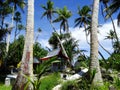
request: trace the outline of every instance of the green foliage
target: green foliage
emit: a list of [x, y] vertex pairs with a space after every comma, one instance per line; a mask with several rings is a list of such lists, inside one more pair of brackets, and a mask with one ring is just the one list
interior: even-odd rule
[[80, 90], [78, 85], [76, 81], [66, 81], [68, 82], [64, 82], [62, 85], [61, 90]]
[[69, 30], [68, 20], [72, 15], [71, 11], [68, 10], [66, 6], [62, 9], [57, 9], [56, 12], [58, 15], [58, 16], [54, 21], [53, 19], [53, 23], [57, 22], [61, 22], [60, 25], [60, 34], [62, 29], [64, 29], [62, 30], [68, 32]]
[[50, 22], [51, 21], [53, 14], [57, 12], [54, 10], [54, 3], [50, 0], [48, 0], [47, 5], [46, 6], [42, 5], [41, 6], [45, 11], [42, 15], [42, 17], [47, 16], [47, 18]]
[[7, 63], [8, 65], [12, 65], [16, 66], [17, 64], [18, 63], [19, 63], [22, 57], [23, 50], [24, 44], [24, 36], [19, 36], [19, 38], [12, 43], [10, 44], [9, 51], [7, 55], [9, 55], [5, 58], [7, 59]]
[[77, 47], [78, 47], [78, 41], [73, 38], [71, 38], [67, 40], [67, 38], [66, 38], [64, 43], [63, 44], [67, 53], [68, 57], [69, 57], [70, 61], [72, 61], [75, 55], [79, 54], [79, 50], [80, 51]]
[[7, 33], [7, 30], [5, 29], [0, 29], [0, 43], [2, 41]]
[[53, 87], [60, 83], [60, 74], [56, 72], [57, 73], [53, 73], [49, 75], [44, 77], [44, 78], [41, 79], [41, 85], [39, 90], [52, 90]]
[[119, 71], [120, 69], [120, 54], [119, 53], [117, 54], [112, 54], [111, 57], [108, 58], [109, 69], [110, 68], [111, 68]]
[[[78, 40], [77, 40], [73, 38], [72, 38], [70, 33], [65, 33], [67, 34], [61, 34], [60, 33], [59, 38], [64, 41], [63, 44], [63, 45], [68, 56], [70, 60], [71, 61], [72, 61], [74, 56], [78, 54], [79, 54], [80, 50], [76, 47], [78, 47]], [[52, 45], [53, 49], [55, 49], [59, 47], [59, 42], [55, 34], [57, 33], [52, 33], [54, 34], [50, 37], [49, 42], [49, 44]]]
[[[56, 57], [49, 60], [45, 61], [44, 62], [37, 66], [35, 72], [36, 70], [36, 75], [37, 73], [39, 78], [48, 71], [49, 71], [51, 66], [54, 61], [56, 61], [57, 63]], [[58, 60], [58, 62], [59, 62], [59, 61]]]
[[[75, 27], [79, 26], [80, 27], [88, 25], [90, 25], [91, 19], [91, 13], [90, 15], [91, 11], [90, 7], [86, 6], [84, 6], [80, 9], [78, 6], [78, 13], [79, 17], [75, 19]], [[86, 27], [85, 28], [86, 30]]]
[[[9, 53], [8, 51], [8, 56], [6, 57], [8, 65], [12, 65], [16, 66], [20, 61], [22, 57], [23, 50], [24, 46], [24, 36], [19, 36], [19, 38], [12, 43], [10, 44]], [[41, 44], [36, 42], [33, 47], [33, 56], [37, 58], [40, 58], [45, 56], [46, 54], [47, 56], [47, 50], [45, 50], [45, 49], [41, 47]]]
[[72, 36], [68, 33], [64, 34], [61, 34], [59, 35], [58, 34], [54, 32], [53, 34], [52, 32], [52, 35], [49, 40], [49, 42], [48, 40], [49, 44], [54, 48], [52, 49], [55, 49], [59, 47], [59, 42], [57, 38], [58, 35], [60, 39], [61, 41], [71, 37]]
[[0, 84], [0, 90], [11, 90], [13, 88], [10, 86], [6, 86], [2, 84], [1, 86]]
[[[44, 77], [46, 77], [45, 74], [50, 70], [51, 65], [55, 61], [57, 60], [55, 58], [52, 58], [51, 60], [47, 60], [47, 61], [45, 61], [36, 67], [36, 71], [35, 72], [36, 72], [36, 76], [32, 78], [32, 77], [27, 77], [26, 75], [24, 75], [26, 79], [27, 78], [28, 82], [26, 84], [25, 90], [28, 87], [29, 84], [32, 84], [33, 85], [33, 90], [40, 90], [40, 87], [42, 82], [42, 77], [44, 78]], [[43, 88], [42, 90], [44, 90]], [[48, 80], [49, 78], [47, 79]], [[45, 82], [47, 82], [45, 81]], [[52, 77], [52, 76], [51, 77]], [[57, 76], [58, 77], [58, 76]], [[54, 78], [55, 78], [55, 77]], [[55, 79], [56, 80], [56, 79]], [[49, 81], [50, 81], [50, 80]], [[53, 84], [54, 85], [54, 84]], [[48, 86], [47, 86], [48, 87]]]
[[3, 61], [4, 59], [4, 57], [6, 53], [6, 46], [5, 48], [6, 44], [3, 42], [0, 43], [0, 47], [3, 47], [1, 48], [0, 49], [0, 60]]
[[116, 77], [114, 79], [114, 86], [118, 89], [116, 90], [120, 90], [120, 78]]
[[39, 58], [43, 57], [47, 55], [48, 51], [43, 48], [42, 47], [40, 43], [36, 42], [34, 45], [33, 50], [33, 56]]

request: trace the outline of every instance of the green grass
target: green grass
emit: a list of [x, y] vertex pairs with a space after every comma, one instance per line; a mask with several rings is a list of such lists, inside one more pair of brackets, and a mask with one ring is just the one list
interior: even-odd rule
[[49, 76], [47, 76], [41, 80], [41, 83], [40, 90], [52, 90], [53, 87], [60, 83], [60, 74], [58, 73], [54, 73], [50, 74]]
[[[40, 89], [38, 90], [52, 90], [53, 87], [60, 83], [60, 74], [58, 73], [52, 73], [48, 75], [41, 79]], [[12, 88], [12, 86], [6, 86], [4, 83], [4, 78], [0, 77], [0, 90], [11, 90]]]
[[11, 90], [12, 87], [10, 86], [5, 86], [4, 84], [0, 84], [0, 90]]

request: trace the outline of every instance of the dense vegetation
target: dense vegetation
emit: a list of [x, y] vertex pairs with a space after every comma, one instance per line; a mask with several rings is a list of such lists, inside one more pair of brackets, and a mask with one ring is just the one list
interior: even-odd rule
[[[78, 7], [78, 11], [75, 12], [79, 15], [74, 20], [75, 27], [83, 28], [86, 36], [86, 41], [90, 48], [90, 56], [88, 56], [84, 53], [88, 50], [80, 50], [78, 42], [75, 38], [72, 37], [72, 32], [68, 29], [70, 29], [69, 24], [69, 20], [72, 15], [72, 11], [68, 10], [67, 6], [60, 8], [55, 9], [54, 4], [51, 0], [48, 0], [46, 4], [40, 6], [45, 11], [40, 16], [43, 18], [47, 17], [47, 19], [53, 30], [54, 31], [48, 41], [51, 46], [52, 47], [47, 49], [43, 48], [39, 40], [39, 33], [42, 33], [42, 30], [39, 28], [34, 40], [33, 38], [34, 34], [32, 30], [35, 26], [31, 27], [35, 20], [32, 18], [28, 18], [26, 27], [22, 20], [23, 20], [21, 15], [24, 14], [24, 8], [28, 3], [25, 2], [25, 0], [1, 0], [0, 3], [0, 89], [5, 89], [9, 88], [14, 90], [17, 84], [9, 87], [3, 86], [6, 75], [11, 73], [11, 69], [19, 64], [21, 65], [20, 70], [20, 76], [24, 73], [25, 82], [21, 80], [24, 84], [17, 87], [21, 90], [24, 88], [29, 90], [31, 88], [36, 90], [40, 89], [41, 90], [52, 90], [52, 88], [58, 84], [62, 83], [61, 90], [115, 90], [119, 90], [120, 88], [120, 38], [115, 26], [114, 20], [111, 16], [115, 13], [120, 10], [120, 0], [101, 0], [98, 2], [94, 0], [93, 5], [93, 10], [88, 6]], [[67, 59], [65, 63], [61, 63], [64, 65], [69, 69], [69, 73], [67, 70], [62, 70], [55, 72], [50, 69], [54, 62], [60, 63], [60, 58], [55, 57], [47, 61], [43, 62], [38, 65], [35, 65], [34, 69], [35, 70], [29, 72], [30, 66], [31, 62], [28, 61], [33, 61], [33, 57], [39, 59], [47, 55], [48, 51], [52, 51], [61, 48], [62, 52]], [[111, 40], [113, 52], [108, 51], [97, 39], [98, 38], [97, 34], [99, 34], [98, 27], [99, 27], [97, 15], [100, 10], [101, 7], [103, 19], [110, 19], [112, 23], [113, 28], [108, 34], [105, 38]], [[64, 82], [64, 80], [60, 76], [61, 73], [66, 73], [72, 75], [78, 72], [83, 68], [88, 68], [89, 70], [83, 77], [77, 80]], [[102, 52], [98, 48], [99, 46], [107, 53], [109, 54], [109, 57], [106, 59]], [[117, 25], [120, 26], [120, 12], [118, 12], [117, 19]], [[34, 71], [36, 75], [37, 80], [31, 80], [31, 76]], [[59, 25], [60, 30], [58, 32], [54, 25]], [[12, 17], [11, 24], [4, 22], [10, 19]], [[74, 67], [72, 63], [75, 59], [77, 61]], [[28, 17], [34, 14], [34, 12], [30, 12], [33, 14], [28, 14], [27, 18]], [[98, 53], [102, 57], [98, 59]], [[100, 7], [95, 3], [98, 3], [102, 6]], [[33, 84], [33, 88], [31, 87], [29, 83]], [[27, 0], [32, 3], [33, 0]], [[30, 8], [31, 3], [27, 6]], [[19, 78], [17, 78], [17, 82], [19, 82]], [[24, 72], [25, 68], [28, 71]], [[14, 40], [10, 41], [10, 39], [11, 38]], [[90, 36], [90, 42], [88, 37]], [[26, 32], [26, 35], [23, 34]], [[34, 20], [32, 23], [32, 19]], [[28, 25], [31, 24], [31, 26]], [[29, 29], [30, 26], [30, 31]], [[33, 64], [34, 67], [34, 63]]]

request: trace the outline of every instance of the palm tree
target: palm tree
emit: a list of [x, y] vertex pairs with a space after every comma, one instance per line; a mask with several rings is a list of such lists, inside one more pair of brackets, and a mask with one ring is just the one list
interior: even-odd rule
[[[6, 2], [10, 5], [8, 6], [12, 6], [12, 20], [11, 27], [13, 27], [13, 25], [14, 13], [18, 6], [23, 12], [23, 9], [25, 5], [25, 4], [24, 0], [6, 0]], [[9, 45], [11, 33], [12, 30], [10, 30], [7, 36], [7, 43], [6, 47], [6, 51], [7, 53], [9, 49]]]
[[36, 43], [39, 37], [39, 35], [42, 31], [41, 27], [40, 29], [39, 27], [37, 30], [38, 33], [36, 37], [35, 41]]
[[[24, 47], [23, 54], [21, 64], [21, 70], [18, 74], [17, 81], [16, 79], [15, 85], [14, 85], [12, 90], [23, 90], [25, 87], [27, 81], [25, 77], [24, 78], [23, 74], [29, 77], [33, 77], [33, 43], [34, 29], [34, 0], [28, 0], [28, 6], [27, 15], [27, 19], [26, 34]], [[27, 89], [28, 90], [32, 90], [32, 85], [29, 85]]]
[[[107, 14], [106, 18], [108, 18], [113, 14], [118, 11], [119, 11], [120, 7], [120, 0], [111, 0], [110, 6], [107, 8], [105, 9], [110, 12], [108, 13], [110, 14]], [[118, 23], [117, 23], [119, 27], [120, 23], [120, 11], [117, 18], [118, 19]]]
[[106, 37], [105, 39], [110, 39], [112, 43], [112, 45], [114, 49], [114, 53], [120, 53], [119, 46], [119, 41], [118, 43], [115, 39], [115, 34], [111, 29], [110, 31]]
[[112, 47], [115, 41], [115, 34], [111, 29], [105, 39], [111, 39], [112, 45]]
[[[116, 30], [114, 22], [111, 14], [110, 15], [111, 11], [107, 8], [109, 8], [107, 4], [109, 4], [107, 3], [111, 1], [109, 0], [100, 0], [103, 4], [105, 6], [105, 10], [107, 15], [106, 14], [106, 18], [110, 18], [112, 22], [114, 32], [116, 40], [117, 43], [118, 41], [118, 45], [119, 44], [119, 40]], [[117, 16], [119, 17], [119, 15]], [[119, 18], [117, 19], [119, 20]], [[119, 22], [118, 21], [118, 23], [119, 23]], [[119, 45], [118, 46], [120, 47]]]
[[90, 43], [90, 50], [91, 48], [90, 55], [90, 60], [91, 58], [90, 67], [90, 71], [91, 73], [95, 71], [96, 71], [95, 75], [93, 79], [92, 84], [95, 86], [99, 86], [103, 85], [102, 76], [101, 75], [99, 62], [98, 57], [98, 38], [97, 34], [98, 26], [97, 28], [98, 24], [98, 18], [99, 4], [99, 0], [94, 0], [93, 5], [92, 21], [91, 25], [91, 29], [90, 38], [91, 36]]
[[86, 38], [87, 43], [89, 44], [87, 37], [89, 33], [89, 30], [87, 33], [87, 25], [89, 28], [91, 20], [91, 16], [90, 12], [91, 14], [91, 10], [88, 6], [84, 6], [84, 7], [81, 8], [83, 9], [78, 8], [78, 13], [79, 17], [75, 19], [75, 27], [79, 26], [80, 27], [84, 26], [85, 30]]
[[[45, 11], [42, 16], [42, 17], [47, 16], [48, 21], [49, 19], [50, 25], [51, 25], [53, 29], [56, 34], [54, 35], [56, 35], [62, 49], [66, 57], [68, 57], [67, 52], [66, 54], [65, 48], [64, 48], [62, 43], [55, 28], [53, 25], [52, 21], [52, 17], [56, 11], [55, 12], [53, 5], [55, 4], [49, 0], [48, 0], [47, 5], [47, 6], [42, 5], [42, 7]], [[69, 58], [68, 60], [68, 61], [70, 65]]]
[[12, 8], [8, 5], [6, 1], [1, 1], [0, 6], [0, 17], [1, 21], [0, 19], [1, 23], [0, 28], [3, 29], [4, 21], [6, 16], [7, 16], [12, 12]]
[[67, 41], [66, 39], [64, 43], [63, 43], [67, 53], [70, 59], [71, 64], [73, 60], [76, 55], [78, 55], [80, 50], [76, 47], [80, 46], [78, 45], [78, 41], [73, 38], [69, 38]]
[[[70, 60], [70, 63], [73, 59], [73, 57], [79, 53], [79, 49], [77, 48], [78, 46], [78, 41], [71, 37], [70, 33], [65, 33], [67, 34], [60, 34], [60, 36], [59, 36], [62, 41], [63, 41], [63, 46], [64, 44], [65, 49]], [[59, 41], [57, 39], [56, 35], [54, 34], [50, 37], [49, 42], [50, 46], [51, 45], [53, 49], [57, 49], [59, 46]], [[55, 43], [55, 41], [56, 41], [56, 42]]]
[[53, 6], [54, 4], [54, 3], [50, 1], [52, 0], [48, 0], [47, 5], [47, 6], [42, 5], [42, 7], [45, 11], [42, 16], [42, 17], [47, 16], [47, 20], [48, 19], [51, 24], [52, 22], [52, 18], [55, 12], [56, 13], [56, 11], [55, 11]]
[[54, 21], [53, 19], [53, 23], [56, 22], [61, 22], [60, 27], [60, 34], [61, 32], [62, 27], [64, 32], [65, 30], [68, 34], [69, 29], [68, 20], [68, 18], [70, 18], [72, 14], [71, 13], [68, 9], [67, 11], [67, 7], [62, 8], [64, 9], [57, 9], [56, 12], [58, 15], [58, 16]]
[[14, 38], [15, 41], [17, 34], [18, 36], [18, 23], [21, 23], [21, 16], [20, 12], [16, 12], [15, 15], [14, 20], [16, 23], [16, 28]]

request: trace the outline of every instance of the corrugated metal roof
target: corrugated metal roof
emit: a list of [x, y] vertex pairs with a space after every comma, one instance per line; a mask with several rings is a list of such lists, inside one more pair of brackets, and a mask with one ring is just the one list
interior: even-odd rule
[[59, 48], [57, 49], [56, 49], [48, 53], [46, 57], [41, 58], [41, 60], [47, 60], [47, 59], [58, 55], [61, 49]]
[[50, 51], [46, 57], [52, 57], [58, 55], [60, 51], [60, 49], [56, 49], [51, 52]]
[[34, 57], [33, 62], [34, 63], [40, 63], [38, 59]]

